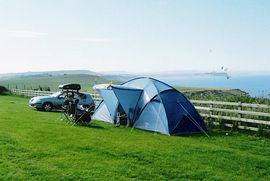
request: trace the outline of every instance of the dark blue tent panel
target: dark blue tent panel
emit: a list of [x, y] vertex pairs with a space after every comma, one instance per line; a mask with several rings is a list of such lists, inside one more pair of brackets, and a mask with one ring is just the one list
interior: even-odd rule
[[[194, 107], [187, 99], [184, 95], [179, 92], [172, 89], [162, 92], [160, 95], [161, 98], [165, 108], [168, 121], [169, 125], [170, 134], [187, 133], [191, 133], [200, 132], [203, 131], [199, 129], [207, 130], [206, 129], [205, 125], [196, 109]], [[181, 126], [186, 119], [188, 120], [188, 123], [184, 123], [187, 125], [190, 125], [185, 127]]]
[[[187, 134], [203, 132], [207, 130], [205, 125], [201, 117], [197, 111], [187, 98], [181, 93], [172, 87], [158, 80], [150, 78], [137, 78], [120, 85], [115, 85], [111, 86], [107, 89], [102, 89], [98, 90], [104, 101], [100, 105], [94, 115], [94, 119], [99, 119], [103, 118], [107, 119], [102, 121], [114, 122], [116, 119], [117, 112], [120, 112], [119, 108], [120, 106], [128, 117], [128, 121], [133, 127], [158, 132], [169, 135], [178, 134]], [[108, 115], [112, 116], [108, 118]]]

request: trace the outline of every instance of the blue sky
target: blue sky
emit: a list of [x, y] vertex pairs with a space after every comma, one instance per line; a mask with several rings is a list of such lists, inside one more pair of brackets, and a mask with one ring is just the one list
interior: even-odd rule
[[86, 69], [96, 71], [114, 71], [119, 70], [137, 72], [181, 70], [218, 70], [221, 66], [225, 66], [232, 70], [248, 70], [265, 71], [270, 70], [270, 1], [265, 0], [128, 0], [8, 0], [0, 0], [0, 73], [15, 72], [74, 69]]

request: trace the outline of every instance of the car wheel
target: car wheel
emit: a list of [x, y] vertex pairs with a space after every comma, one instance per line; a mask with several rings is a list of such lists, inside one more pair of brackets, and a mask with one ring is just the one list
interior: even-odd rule
[[48, 102], [46, 103], [44, 103], [43, 106], [43, 110], [47, 112], [51, 111], [52, 109], [52, 104]]

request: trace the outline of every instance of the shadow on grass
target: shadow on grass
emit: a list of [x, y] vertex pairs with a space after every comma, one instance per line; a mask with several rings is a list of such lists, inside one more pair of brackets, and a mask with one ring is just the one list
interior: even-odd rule
[[208, 130], [208, 134], [213, 137], [219, 137], [230, 136], [245, 135], [250, 135], [254, 136], [256, 135], [249, 132], [242, 131], [240, 130], [236, 131], [229, 129], [225, 129], [225, 130], [217, 128], [212, 128]]
[[240, 133], [229, 130], [212, 129], [208, 129], [207, 134], [207, 135], [203, 133], [199, 133], [187, 134], [171, 135], [173, 136], [180, 137], [206, 137], [206, 139], [209, 135], [209, 138], [214, 137], [218, 137], [231, 136], [240, 135], [238, 134]]
[[30, 110], [41, 113], [63, 113], [63, 111], [61, 110], [55, 110], [49, 111], [45, 111], [41, 109], [37, 109], [33, 107], [29, 107]]
[[89, 123], [80, 123], [76, 124], [76, 126], [89, 128], [100, 129], [105, 129], [105, 128], [101, 126], [91, 122]]

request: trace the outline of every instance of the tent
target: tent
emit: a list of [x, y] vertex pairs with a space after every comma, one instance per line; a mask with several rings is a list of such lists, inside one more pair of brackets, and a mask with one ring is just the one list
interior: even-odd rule
[[172, 87], [158, 80], [151, 78], [141, 77], [143, 78], [136, 78], [126, 82], [121, 85], [109, 85], [102, 88], [97, 86], [96, 88], [103, 100], [98, 107], [93, 116], [93, 119], [99, 120], [112, 123], [116, 121], [118, 112], [124, 112], [127, 117], [129, 125], [136, 128], [152, 131], [170, 135], [198, 133], [202, 132], [206, 133], [207, 129], [202, 119], [197, 111], [194, 107], [184, 95]]

